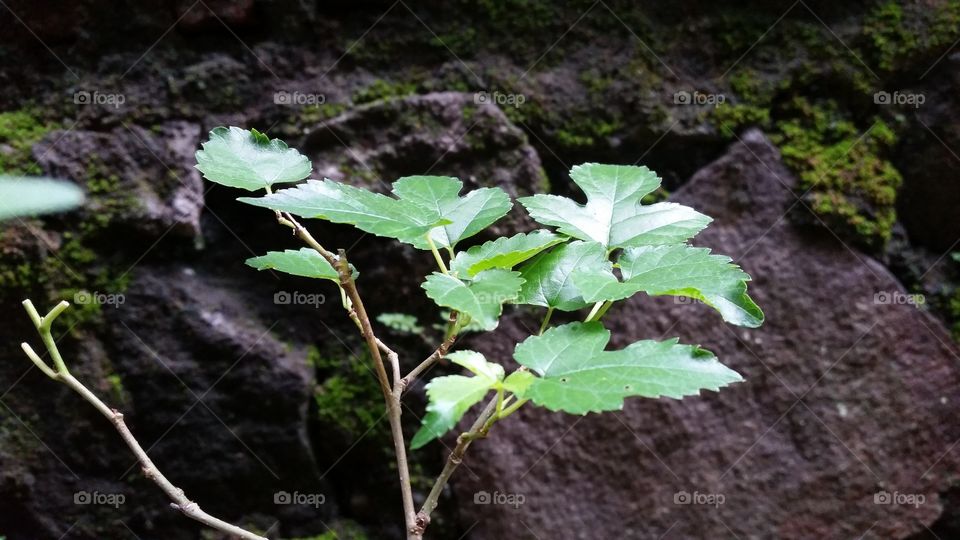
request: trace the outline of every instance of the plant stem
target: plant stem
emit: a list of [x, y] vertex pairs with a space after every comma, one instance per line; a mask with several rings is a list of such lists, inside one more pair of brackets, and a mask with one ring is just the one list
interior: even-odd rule
[[549, 323], [554, 311], [554, 307], [549, 307], [546, 313], [539, 330], [538, 335], [542, 335], [548, 326]]
[[593, 307], [587, 316], [584, 320], [584, 322], [591, 322], [597, 314], [603, 305], [603, 301], [595, 303]]
[[401, 489], [402, 499], [408, 538], [418, 540], [422, 535], [415, 533], [417, 518], [412, 496], [408, 463], [406, 455], [406, 445], [402, 429], [401, 419], [402, 409], [400, 403], [400, 393], [397, 385], [391, 388], [380, 352], [380, 342], [374, 334], [370, 320], [366, 312], [347, 260], [345, 251], [341, 249], [338, 253], [337, 269], [340, 276], [341, 284], [351, 301], [352, 309], [360, 323], [361, 331], [373, 358], [377, 375], [385, 401], [394, 445]]
[[431, 237], [428, 232], [425, 237], [437, 263], [440, 269], [443, 274], [450, 274], [443, 260], [441, 255]]
[[429, 524], [431, 515], [438, 505], [440, 495], [454, 472], [462, 462], [465, 453], [473, 440], [486, 435], [487, 423], [490, 418], [494, 417], [498, 400], [495, 396], [488, 403], [468, 431], [458, 436], [456, 445], [449, 455], [444, 467], [434, 484], [422, 507], [417, 515], [417, 527], [421, 534]]
[[123, 414], [109, 407], [78, 380], [70, 374], [59, 352], [51, 331], [51, 326], [56, 317], [68, 307], [69, 303], [64, 301], [57, 305], [45, 317], [40, 317], [30, 300], [25, 300], [23, 304], [54, 361], [56, 372], [42, 361], [28, 343], [22, 343], [21, 347], [30, 359], [50, 378], [66, 385], [77, 393], [111, 422], [140, 464], [144, 475], [155, 483], [172, 501], [171, 506], [188, 517], [231, 536], [248, 540], [268, 540], [263, 537], [226, 522], [205, 512], [194, 502], [187, 498], [183, 490], [172, 484], [160, 471], [136, 439], [125, 423]]

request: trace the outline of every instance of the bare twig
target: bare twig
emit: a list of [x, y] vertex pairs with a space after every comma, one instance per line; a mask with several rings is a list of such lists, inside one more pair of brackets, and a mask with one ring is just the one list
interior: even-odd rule
[[187, 498], [183, 490], [172, 484], [159, 470], [138, 442], [125, 423], [123, 415], [118, 411], [109, 407], [70, 373], [58, 350], [51, 331], [51, 326], [54, 321], [70, 304], [63, 300], [45, 316], [41, 317], [30, 300], [26, 300], [22, 303], [37, 329], [54, 362], [54, 369], [45, 363], [27, 343], [22, 343], [21, 347], [27, 355], [42, 372], [52, 379], [68, 386], [91, 404], [112, 423], [124, 441], [139, 461], [144, 475], [158, 485], [163, 492], [172, 500], [171, 506], [186, 516], [212, 528], [238, 538], [249, 540], [268, 540], [263, 537], [226, 522], [205, 512], [194, 502]]
[[471, 443], [475, 440], [486, 436], [497, 408], [498, 399], [496, 396], [491, 399], [467, 432], [462, 433], [457, 439], [457, 444], [448, 457], [444, 467], [434, 484], [426, 500], [417, 515], [416, 525], [421, 534], [430, 523], [430, 516], [437, 506], [440, 495], [454, 472], [462, 462], [464, 456]]

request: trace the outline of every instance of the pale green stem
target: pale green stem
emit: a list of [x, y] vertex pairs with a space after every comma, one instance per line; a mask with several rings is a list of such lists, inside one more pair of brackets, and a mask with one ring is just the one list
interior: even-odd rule
[[443, 260], [441, 255], [431, 237], [428, 232], [425, 236], [429, 246], [438, 265], [440, 269], [443, 274], [450, 274]]
[[539, 335], [542, 335], [548, 326], [554, 311], [554, 307], [549, 307], [546, 313], [538, 332]]

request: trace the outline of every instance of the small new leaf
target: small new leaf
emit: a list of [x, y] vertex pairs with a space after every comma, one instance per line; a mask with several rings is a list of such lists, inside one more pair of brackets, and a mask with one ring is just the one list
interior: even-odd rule
[[451, 262], [451, 270], [459, 276], [469, 278], [484, 270], [495, 268], [511, 269], [515, 266], [533, 257], [552, 246], [565, 242], [566, 238], [545, 230], [538, 230], [528, 233], [522, 233], [509, 237], [502, 237], [468, 249], [467, 251], [459, 252]]
[[[431, 239], [437, 247], [452, 248], [460, 241], [476, 234], [489, 226], [508, 213], [512, 206], [509, 196], [501, 188], [483, 188], [471, 191], [462, 197], [458, 196], [464, 184], [456, 178], [435, 176], [413, 176], [399, 179], [393, 185], [393, 192], [401, 199], [409, 201], [436, 213], [440, 218], [449, 220], [449, 223], [431, 230], [430, 235]], [[423, 237], [413, 242], [414, 247], [425, 250], [430, 249], [429, 243]]]
[[298, 250], [286, 250], [282, 252], [269, 252], [263, 256], [247, 259], [246, 264], [258, 270], [272, 269], [282, 272], [298, 276], [313, 278], [334, 280], [339, 283], [339, 276], [337, 271], [315, 250], [307, 248], [302, 248]]
[[523, 284], [520, 273], [502, 269], [490, 269], [476, 275], [472, 281], [466, 282], [449, 274], [432, 273], [422, 285], [428, 296], [439, 306], [449, 308], [465, 314], [488, 331], [495, 329], [502, 311], [503, 303], [515, 300]]
[[607, 258], [606, 251], [599, 242], [591, 242], [576, 241], [561, 245], [551, 251], [541, 254], [521, 267], [520, 272], [524, 282], [516, 303], [535, 305], [567, 311], [573, 311], [589, 305], [572, 278], [573, 272], [594, 272], [602, 274], [611, 272], [612, 265]]
[[519, 199], [533, 218], [540, 223], [557, 227], [560, 232], [579, 239], [595, 241], [610, 249], [636, 246], [681, 243], [694, 236], [711, 222], [710, 218], [688, 207], [673, 203], [641, 204], [641, 199], [659, 187], [661, 178], [645, 167], [609, 165], [589, 163], [573, 167], [571, 177], [587, 196], [587, 205], [581, 205], [566, 197], [540, 194]]
[[311, 162], [307, 158], [278, 139], [270, 139], [265, 135], [255, 130], [246, 130], [236, 127], [218, 127], [210, 132], [209, 140], [202, 145], [202, 149], [196, 152], [197, 167], [205, 178], [222, 185], [254, 191], [266, 188], [274, 184], [296, 182], [302, 180], [310, 175], [312, 168]]
[[746, 292], [750, 276], [732, 263], [729, 257], [711, 254], [709, 249], [680, 244], [668, 246], [650, 246], [625, 249], [618, 261], [623, 281], [619, 281], [612, 272], [575, 272], [573, 277], [577, 286], [587, 301], [618, 300], [642, 291], [652, 296], [665, 295], [681, 296], [701, 301], [717, 310], [726, 322], [747, 327], [759, 327], [764, 319], [763, 313]]
[[604, 351], [611, 334], [599, 322], [581, 323], [577, 322], [553, 328], [538, 336], [533, 336], [516, 346], [514, 359], [540, 376], [532, 379], [525, 377], [507, 381], [520, 391], [519, 395], [551, 410], [579, 414], [622, 409], [624, 398], [634, 396], [657, 398], [662, 396], [678, 399], [688, 395], [694, 395], [705, 389], [713, 390], [742, 380], [740, 375], [719, 363], [712, 353], [696, 346], [678, 344], [676, 339], [661, 342], [650, 340], [639, 341], [619, 351]]
[[383, 313], [376, 317], [377, 321], [394, 331], [403, 334], [416, 335], [423, 334], [425, 328], [419, 324], [418, 319], [413, 315], [401, 313]]
[[473, 377], [458, 375], [446, 376], [434, 378], [426, 385], [428, 398], [427, 413], [423, 419], [422, 426], [412, 439], [411, 448], [416, 449], [441, 436], [454, 427], [468, 410], [483, 399], [486, 394], [503, 380], [504, 372], [501, 366], [486, 361], [482, 354], [472, 351], [458, 351], [445, 356], [450, 360], [474, 373]]

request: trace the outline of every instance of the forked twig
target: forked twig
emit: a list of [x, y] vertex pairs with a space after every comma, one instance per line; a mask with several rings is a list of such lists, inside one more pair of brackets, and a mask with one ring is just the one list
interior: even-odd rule
[[23, 304], [30, 318], [37, 329], [44, 344], [53, 360], [53, 369], [37, 355], [30, 345], [24, 342], [20, 346], [26, 354], [43, 373], [55, 381], [61, 382], [76, 392], [106, 417], [114, 426], [139, 462], [144, 475], [158, 485], [163, 492], [171, 499], [171, 506], [186, 516], [212, 528], [244, 540], [268, 540], [268, 539], [226, 522], [203, 511], [198, 504], [187, 498], [183, 490], [171, 483], [159, 470], [125, 424], [123, 414], [109, 407], [70, 373], [57, 347], [51, 331], [52, 322], [71, 304], [63, 300], [45, 316], [41, 317], [30, 300], [25, 300]]

